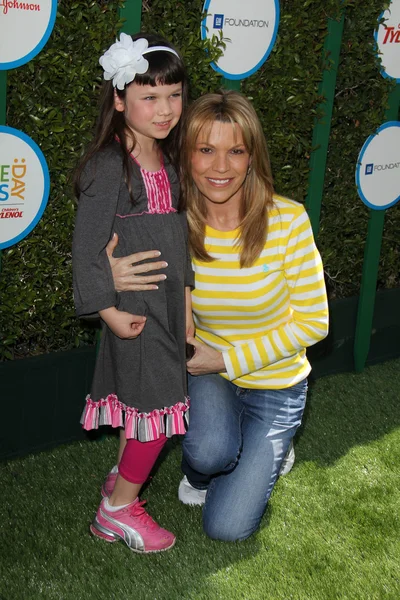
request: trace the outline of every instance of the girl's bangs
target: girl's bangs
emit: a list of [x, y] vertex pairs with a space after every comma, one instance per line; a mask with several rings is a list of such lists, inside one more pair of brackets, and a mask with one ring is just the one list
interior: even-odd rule
[[146, 57], [149, 63], [149, 67], [147, 72], [143, 74], [137, 74], [135, 78], [135, 82], [140, 85], [148, 85], [152, 86], [161, 85], [170, 85], [179, 83], [185, 81], [185, 71], [181, 60], [173, 54], [165, 51], [161, 51], [159, 52], [149, 53]]

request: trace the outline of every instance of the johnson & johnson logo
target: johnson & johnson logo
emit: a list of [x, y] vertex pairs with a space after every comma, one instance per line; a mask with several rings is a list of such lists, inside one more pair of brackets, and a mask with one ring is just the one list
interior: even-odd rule
[[38, 4], [23, 2], [19, 2], [16, 0], [0, 0], [0, 9], [3, 8], [3, 14], [7, 14], [10, 9], [15, 10], [36, 11], [40, 11], [41, 9], [40, 5]]

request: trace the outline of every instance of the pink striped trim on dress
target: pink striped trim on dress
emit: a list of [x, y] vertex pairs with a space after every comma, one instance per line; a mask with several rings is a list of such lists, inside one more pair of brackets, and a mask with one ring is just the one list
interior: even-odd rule
[[85, 430], [97, 429], [100, 425], [108, 425], [114, 427], [125, 427], [125, 434], [128, 439], [133, 438], [142, 441], [151, 441], [159, 438], [161, 433], [169, 437], [178, 434], [185, 434], [189, 424], [189, 411], [190, 401], [189, 397], [185, 397], [185, 402], [179, 402], [172, 406], [154, 410], [149, 413], [139, 412], [136, 408], [130, 407], [120, 402], [115, 394], [110, 394], [104, 399], [93, 401], [89, 394], [86, 398], [86, 404], [80, 421]]
[[122, 218], [140, 216], [144, 214], [166, 214], [177, 211], [172, 205], [172, 198], [170, 184], [167, 173], [163, 164], [158, 172], [151, 172], [144, 169], [139, 165], [145, 186], [148, 203], [147, 210], [143, 211], [140, 213], [127, 214], [127, 215], [116, 214], [117, 217]]
[[145, 185], [148, 201], [148, 210], [149, 214], [164, 214], [177, 211], [172, 206], [172, 199], [169, 179], [163, 164], [158, 172], [151, 172], [146, 170], [141, 167], [141, 172]]

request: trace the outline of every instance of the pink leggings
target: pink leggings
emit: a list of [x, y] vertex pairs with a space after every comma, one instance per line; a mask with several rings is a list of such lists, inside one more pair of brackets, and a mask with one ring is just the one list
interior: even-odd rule
[[146, 442], [141, 442], [135, 439], [128, 439], [118, 468], [121, 476], [126, 480], [131, 483], [137, 484], [144, 483], [147, 479], [156, 460], [168, 438], [162, 433], [159, 439]]

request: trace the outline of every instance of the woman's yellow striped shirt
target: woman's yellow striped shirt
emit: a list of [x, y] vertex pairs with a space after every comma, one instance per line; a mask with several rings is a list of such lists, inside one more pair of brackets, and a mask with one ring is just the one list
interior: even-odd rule
[[240, 269], [238, 246], [234, 244], [239, 231], [220, 231], [206, 226], [205, 248], [215, 260], [211, 262], [193, 261], [196, 288], [192, 293], [192, 302], [197, 338], [223, 353], [226, 369], [222, 376], [245, 388], [286, 388], [306, 378], [311, 369], [306, 356], [305, 348], [314, 344], [325, 337], [328, 331], [328, 307], [321, 259], [315, 245], [309, 220], [303, 205], [280, 196], [274, 196], [275, 207], [268, 214], [268, 231], [264, 248], [259, 257], [251, 267]]

